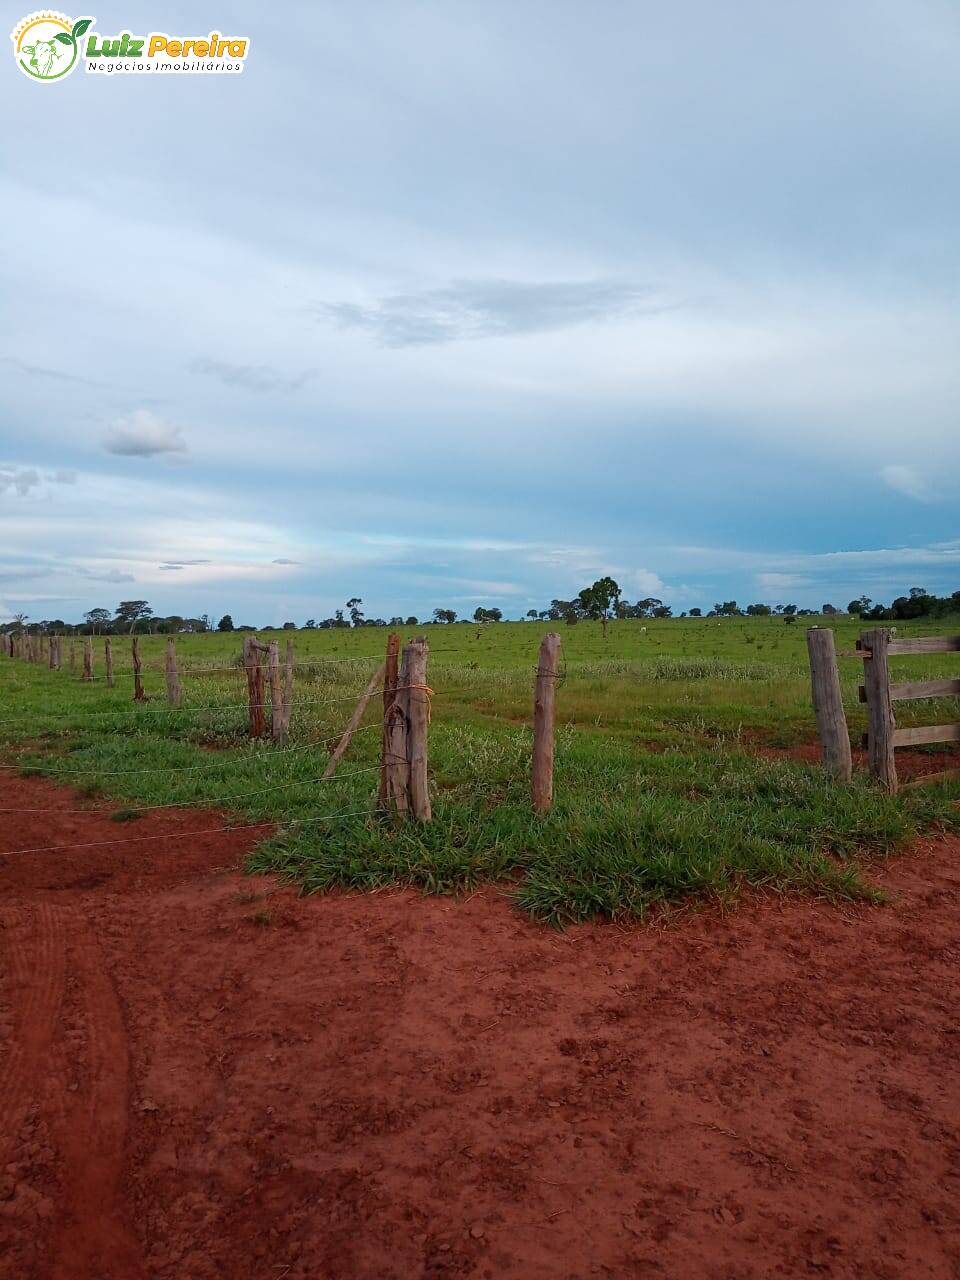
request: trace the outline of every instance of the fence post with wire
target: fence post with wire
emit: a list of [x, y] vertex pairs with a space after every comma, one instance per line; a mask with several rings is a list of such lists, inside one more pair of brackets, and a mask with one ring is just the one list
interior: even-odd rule
[[409, 775], [410, 807], [417, 822], [430, 822], [432, 817], [428, 780], [428, 745], [430, 714], [430, 696], [432, 692], [427, 683], [427, 662], [429, 647], [426, 637], [419, 637], [406, 645], [407, 689], [407, 752]]
[[534, 733], [531, 784], [532, 801], [535, 812], [546, 815], [552, 807], [555, 745], [555, 699], [561, 641], [559, 633], [551, 632], [544, 636], [540, 647], [534, 694]]

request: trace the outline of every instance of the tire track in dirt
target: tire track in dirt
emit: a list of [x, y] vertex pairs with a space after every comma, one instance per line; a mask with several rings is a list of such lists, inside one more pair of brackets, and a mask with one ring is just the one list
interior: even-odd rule
[[71, 970], [83, 1014], [85, 1078], [72, 1106], [65, 1111], [59, 1140], [68, 1198], [57, 1241], [56, 1262], [50, 1280], [125, 1279], [143, 1273], [140, 1244], [120, 1201], [128, 1128], [129, 1052], [123, 1013], [101, 948], [86, 920], [71, 912], [68, 927]]
[[8, 1052], [0, 1065], [0, 1163], [7, 1161], [32, 1100], [36, 1101], [42, 1074], [42, 1066], [48, 1055], [65, 990], [65, 951], [63, 927], [59, 914], [47, 903], [40, 902], [32, 911], [14, 910], [2, 914], [2, 936], [10, 998], [15, 1010], [13, 1020], [14, 1030]]

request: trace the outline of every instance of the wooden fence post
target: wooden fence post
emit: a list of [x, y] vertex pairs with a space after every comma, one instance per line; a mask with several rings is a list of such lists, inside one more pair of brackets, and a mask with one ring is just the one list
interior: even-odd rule
[[409, 654], [407, 688], [407, 755], [409, 766], [410, 805], [415, 819], [420, 822], [430, 822], [432, 815], [428, 781], [428, 730], [430, 718], [430, 692], [427, 686], [427, 662], [429, 647], [425, 637], [419, 637], [409, 643], [405, 650]]
[[[396, 819], [405, 818], [409, 810], [409, 766], [407, 742], [409, 693], [408, 689], [410, 652], [408, 645], [404, 650], [388, 711], [385, 717], [382, 768], [386, 775], [386, 808]], [[387, 667], [385, 662], [385, 681]]]
[[174, 637], [169, 637], [166, 644], [165, 676], [168, 705], [179, 707], [181, 703], [181, 689], [177, 666], [175, 641]]
[[74, 638], [71, 638], [69, 648], [69, 670], [71, 675], [73, 675], [75, 671], [75, 654], [76, 642]]
[[247, 677], [249, 709], [249, 722], [250, 736], [256, 739], [265, 735], [265, 690], [261, 654], [265, 648], [251, 636], [246, 636], [243, 643], [244, 661]]
[[390, 747], [389, 742], [389, 727], [392, 708], [396, 699], [399, 670], [399, 661], [400, 639], [399, 633], [393, 632], [388, 636], [383, 681], [383, 723], [380, 778], [378, 796], [378, 805], [381, 810], [388, 811], [390, 806], [389, 771], [388, 767]]
[[531, 779], [532, 804], [535, 812], [545, 814], [552, 808], [555, 743], [555, 698], [561, 640], [557, 632], [546, 633], [541, 642], [535, 684], [534, 707], [534, 734]]
[[108, 636], [104, 641], [104, 649], [106, 684], [108, 688], [114, 688], [114, 676], [111, 639]]
[[870, 768], [881, 785], [893, 795], [899, 790], [895, 759], [894, 740], [895, 722], [891, 694], [888, 655], [890, 635], [889, 629], [879, 628], [861, 633], [860, 644], [865, 651], [864, 656], [864, 683], [868, 708], [869, 726], [868, 744]]
[[94, 678], [93, 659], [93, 643], [91, 635], [84, 638], [83, 653], [83, 663], [82, 680], [89, 681]]
[[842, 699], [842, 693], [836, 656], [834, 633], [829, 627], [807, 629], [807, 641], [810, 665], [813, 706], [822, 749], [823, 767], [840, 781], [849, 782], [852, 777], [852, 760], [851, 747]]
[[295, 668], [295, 658], [294, 639], [287, 639], [283, 679], [282, 705], [283, 723], [283, 741], [287, 743], [289, 739], [292, 709], [292, 702]]
[[131, 640], [132, 661], [134, 678], [134, 701], [139, 702], [147, 701], [142, 682], [142, 667], [139, 648], [139, 637], [134, 635]]
[[280, 668], [279, 641], [271, 641], [268, 646], [268, 666], [271, 702], [271, 736], [274, 743], [279, 744], [283, 742], [283, 703]]

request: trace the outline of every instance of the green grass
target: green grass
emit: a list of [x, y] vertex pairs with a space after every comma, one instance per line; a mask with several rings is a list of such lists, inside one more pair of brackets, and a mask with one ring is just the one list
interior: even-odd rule
[[[457, 892], [493, 880], [536, 918], [560, 923], [596, 916], [633, 919], [660, 905], [704, 898], [732, 901], [744, 885], [842, 898], [875, 899], [864, 870], [864, 855], [882, 855], [931, 827], [960, 829], [960, 786], [950, 783], [889, 798], [862, 775], [849, 787], [834, 786], [817, 767], [757, 753], [756, 746], [789, 747], [813, 739], [804, 627], [766, 619], [612, 623], [605, 641], [598, 624], [560, 625], [566, 670], [558, 689], [557, 804], [545, 820], [531, 814], [528, 793], [532, 680], [543, 624], [423, 626], [431, 645], [429, 680], [435, 690], [430, 755], [435, 820], [428, 827], [384, 825], [373, 813], [379, 743], [376, 699], [332, 783], [320, 782], [327, 755], [384, 648], [384, 631], [296, 632], [298, 670], [291, 746], [279, 750], [245, 738], [245, 681], [236, 666], [239, 636], [180, 636], [177, 645], [185, 694], [184, 711], [167, 710], [162, 700], [162, 638], [142, 638], [150, 703], [135, 708], [124, 640], [115, 639], [117, 689], [9, 660], [0, 661], [0, 737], [17, 761], [115, 804], [114, 821], [133, 820], [145, 806], [213, 804], [238, 822], [275, 821], [279, 829], [254, 850], [250, 869], [276, 871], [312, 890], [405, 884], [427, 892]], [[845, 700], [854, 740], [866, 725], [856, 694], [863, 662], [841, 657]], [[895, 660], [898, 679], [954, 672], [956, 654]], [[957, 719], [956, 701], [946, 700], [898, 707], [901, 724]], [[957, 620], [899, 627], [900, 636], [960, 631]], [[860, 626], [846, 620], [836, 625], [838, 649], [851, 651]]]

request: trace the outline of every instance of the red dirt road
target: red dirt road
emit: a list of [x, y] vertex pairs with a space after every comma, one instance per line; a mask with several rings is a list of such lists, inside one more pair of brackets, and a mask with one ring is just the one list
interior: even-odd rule
[[[725, 918], [710, 910], [670, 929], [590, 927], [560, 935], [531, 924], [491, 890], [463, 902], [393, 893], [305, 898], [235, 871], [250, 841], [242, 833], [0, 857], [0, 1275], [18, 1280], [338, 1280], [395, 1277], [667, 1277], [683, 1280], [818, 1276], [955, 1280], [960, 1274], [960, 1017], [956, 1008], [960, 937], [960, 841], [931, 843], [882, 871], [895, 905], [854, 914], [803, 901], [753, 903]], [[3, 806], [57, 807], [57, 814], [4, 815], [0, 850], [217, 826], [216, 815], [175, 812], [124, 825], [78, 809], [71, 796], [40, 780], [6, 779], [0, 788]]]

